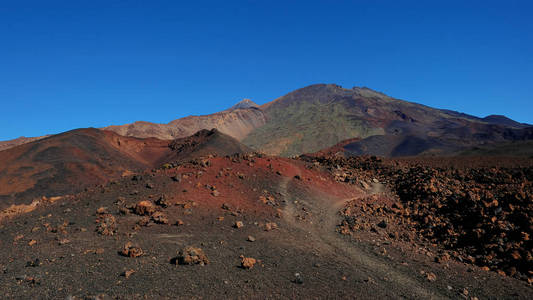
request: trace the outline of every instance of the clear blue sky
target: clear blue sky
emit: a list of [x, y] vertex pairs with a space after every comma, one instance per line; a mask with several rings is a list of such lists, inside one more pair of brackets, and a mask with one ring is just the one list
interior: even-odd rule
[[0, 1], [0, 140], [60, 132], [79, 127], [97, 127], [143, 120], [164, 123], [183, 116], [212, 113], [226, 108], [245, 97], [262, 104], [293, 90], [314, 83], [336, 83], [346, 87], [366, 86], [398, 98], [482, 116], [494, 113], [506, 115], [518, 121], [533, 123], [533, 6], [532, 1], [234, 1], [51, 1], [20, 1]]

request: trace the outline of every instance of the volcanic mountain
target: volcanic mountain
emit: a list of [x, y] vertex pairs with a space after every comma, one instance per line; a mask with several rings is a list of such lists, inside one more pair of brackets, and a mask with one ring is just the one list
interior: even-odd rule
[[78, 191], [87, 186], [102, 183], [129, 173], [156, 166], [160, 157], [171, 152], [167, 141], [163, 141], [152, 138], [148, 139], [143, 139], [120, 136], [112, 132], [95, 129], [78, 129], [49, 137], [0, 152], [0, 192], [1, 206], [31, 201], [34, 197], [63, 195]]
[[436, 155], [451, 155], [478, 146], [485, 147], [493, 144], [532, 140], [533, 136], [533, 129], [531, 125], [519, 123], [500, 115], [492, 115], [482, 118], [444, 109], [438, 109], [394, 98], [367, 88], [356, 87], [348, 89], [332, 84], [316, 84], [296, 90], [260, 107], [247, 98], [228, 109], [211, 115], [193, 116], [175, 120], [167, 124], [160, 124], [140, 121], [130, 124], [102, 128], [122, 135], [142, 138], [151, 137], [167, 140], [187, 137], [203, 129], [209, 130], [213, 128], [236, 139], [252, 149], [273, 155], [289, 156], [315, 152], [346, 140], [358, 139], [343, 148], [352, 155], [369, 154], [388, 156]]
[[[495, 115], [481, 118], [453, 111], [434, 108], [393, 98], [370, 89], [357, 87], [346, 89], [334, 84], [316, 84], [292, 92], [262, 106], [258, 106], [249, 100], [244, 100], [228, 110], [212, 115], [179, 119], [166, 125], [159, 125], [140, 123], [118, 127], [107, 127], [121, 134], [143, 137], [150, 136], [166, 138], [188, 135], [194, 130], [213, 127], [235, 138], [251, 148], [273, 155], [289, 156], [318, 151], [348, 139], [360, 139], [344, 148], [352, 154], [374, 154], [388, 156], [407, 156], [425, 154], [449, 154], [480, 145], [533, 139], [533, 126], [516, 122], [503, 116]], [[161, 133], [164, 128], [166, 135]]]
[[319, 84], [299, 89], [261, 107], [267, 118], [266, 124], [256, 129], [244, 138], [243, 143], [253, 148], [272, 154], [286, 156], [318, 151], [348, 139], [360, 139], [350, 145], [345, 147], [355, 154], [373, 154], [389, 156], [399, 156], [435, 153], [450, 153], [470, 146], [488, 143], [532, 139], [533, 127], [515, 122], [504, 117], [494, 117], [480, 118], [447, 110], [437, 109], [422, 105], [393, 98], [367, 88], [357, 88], [347, 89], [331, 84]]
[[177, 161], [184, 161], [210, 155], [227, 155], [250, 152], [251, 150], [234, 139], [215, 130], [203, 130], [190, 137], [169, 141], [152, 138], [145, 139], [121, 136], [111, 131], [92, 129], [78, 129], [29, 143], [0, 152], [0, 208], [13, 204], [30, 203], [34, 198], [44, 196], [59, 196], [79, 192], [85, 187], [106, 182], [123, 176], [160, 166], [165, 163]]

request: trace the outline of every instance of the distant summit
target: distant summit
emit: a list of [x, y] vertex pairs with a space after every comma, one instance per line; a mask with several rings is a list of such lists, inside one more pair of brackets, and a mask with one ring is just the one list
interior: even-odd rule
[[517, 122], [503, 115], [490, 115], [483, 118], [481, 119], [484, 121], [489, 123], [496, 124], [513, 127], [519, 128], [523, 128], [531, 126], [532, 125]]
[[228, 111], [234, 110], [237, 109], [257, 108], [260, 106], [258, 105], [249, 99], [244, 99], [242, 100], [228, 109]]

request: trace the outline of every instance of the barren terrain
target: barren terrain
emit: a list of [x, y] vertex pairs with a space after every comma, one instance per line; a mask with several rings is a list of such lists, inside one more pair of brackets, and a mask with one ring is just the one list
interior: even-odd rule
[[[435, 259], [443, 248], [429, 241], [422, 232], [415, 231], [413, 241], [397, 238], [390, 234], [390, 227], [381, 228], [379, 214], [368, 220], [374, 229], [352, 231], [343, 235], [342, 228], [347, 206], [375, 205], [372, 196], [380, 195], [389, 200], [390, 185], [372, 182], [372, 188], [366, 189], [357, 182], [341, 180], [337, 171], [330, 171], [330, 161], [303, 161], [255, 155], [237, 155], [224, 157], [209, 157], [176, 164], [125, 177], [107, 184], [93, 187], [70, 198], [42, 205], [31, 212], [2, 220], [1, 231], [0, 289], [5, 298], [47, 298], [101, 296], [124, 299], [139, 298], [354, 298], [524, 298], [531, 298], [531, 288], [526, 281], [486, 270], [466, 260], [460, 261], [455, 257], [441, 262]], [[188, 260], [179, 259], [186, 247], [200, 248], [204, 256], [190, 256]], [[193, 265], [181, 265], [179, 261], [189, 261]]]

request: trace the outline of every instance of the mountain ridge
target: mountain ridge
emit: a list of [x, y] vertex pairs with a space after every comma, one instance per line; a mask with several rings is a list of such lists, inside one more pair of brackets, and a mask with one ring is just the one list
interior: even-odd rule
[[[165, 140], [188, 137], [201, 130], [214, 128], [256, 150], [274, 155], [289, 156], [315, 152], [326, 148], [348, 139], [358, 139], [360, 143], [368, 143], [365, 139], [389, 141], [384, 144], [391, 146], [402, 139], [397, 136], [410, 136], [419, 142], [428, 144], [428, 149], [435, 146], [438, 151], [455, 151], [462, 147], [470, 147], [479, 144], [512, 140], [512, 134], [505, 133], [504, 128], [525, 129], [531, 125], [517, 122], [501, 115], [491, 115], [484, 117], [478, 117], [451, 110], [434, 108], [421, 104], [398, 99], [366, 87], [355, 87], [348, 89], [336, 84], [314, 84], [293, 91], [260, 106], [249, 99], [243, 99], [228, 109], [208, 115], [188, 116], [163, 124], [141, 121], [123, 125], [114, 125], [101, 128], [112, 131], [120, 135], [143, 138], [153, 137]], [[0, 142], [0, 150], [24, 143], [24, 140], [15, 142]], [[381, 153], [393, 153], [392, 149], [384, 149]]]

